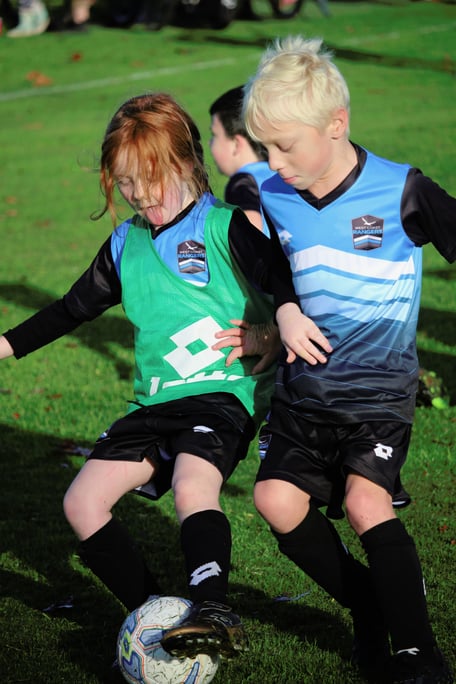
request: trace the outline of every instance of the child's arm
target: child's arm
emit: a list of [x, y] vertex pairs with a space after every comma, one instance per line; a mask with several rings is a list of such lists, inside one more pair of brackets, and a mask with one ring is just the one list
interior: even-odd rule
[[[281, 247], [276, 233], [272, 230], [270, 239], [252, 227], [250, 223], [243, 223], [244, 218], [234, 214], [229, 233], [231, 252], [247, 278], [257, 287], [273, 295], [276, 312], [276, 320], [279, 326], [281, 339], [288, 353], [287, 360], [291, 364], [298, 355], [311, 364], [326, 363], [326, 357], [322, 350], [328, 353], [332, 351], [331, 345], [315, 323], [301, 313], [298, 298], [294, 290], [291, 271], [288, 260]], [[241, 338], [250, 336], [246, 333], [238, 333], [238, 357], [245, 355], [241, 352], [245, 347], [245, 341]], [[222, 331], [218, 336], [226, 336], [227, 331]]]
[[13, 348], [11, 346], [7, 340], [4, 336], [0, 336], [0, 359], [4, 359], [13, 356], [14, 352]]
[[112, 258], [109, 238], [101, 248], [90, 266], [79, 279], [75, 282], [66, 295], [40, 310], [13, 328], [4, 332], [5, 343], [8, 347], [2, 346], [8, 356], [11, 349], [15, 357], [19, 359], [28, 354], [71, 332], [82, 323], [94, 319], [108, 309], [121, 302], [121, 287]]
[[331, 352], [332, 348], [329, 342], [314, 322], [302, 313], [298, 305], [292, 302], [288, 302], [280, 306], [276, 312], [276, 318], [279, 328], [281, 339], [288, 353], [287, 362], [291, 363], [299, 356], [312, 365], [319, 363], [326, 363], [326, 356], [321, 350], [327, 353]]

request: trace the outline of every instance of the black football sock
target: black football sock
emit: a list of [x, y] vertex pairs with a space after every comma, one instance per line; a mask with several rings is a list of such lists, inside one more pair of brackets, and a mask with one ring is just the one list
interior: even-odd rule
[[79, 548], [79, 554], [82, 561], [105, 585], [130, 612], [140, 605], [152, 594], [156, 594], [160, 592], [158, 585], [146, 567], [144, 560], [127, 531], [118, 521], [112, 519], [87, 539], [81, 542]]
[[360, 630], [367, 624], [372, 633], [373, 623], [380, 633], [382, 626], [381, 612], [376, 598], [373, 593], [369, 569], [351, 555], [341, 540], [334, 526], [317, 507], [311, 506], [309, 512], [302, 522], [291, 532], [283, 534], [272, 531], [278, 541], [279, 549], [320, 586], [343, 606], [351, 609], [355, 626]]
[[373, 582], [382, 607], [390, 634], [393, 651], [416, 647], [425, 650], [432, 649], [435, 642], [428, 616], [422, 573], [414, 542], [399, 519], [393, 519], [377, 525], [360, 536], [360, 540], [366, 552]]
[[190, 596], [192, 602], [197, 603], [204, 601], [214, 601], [222, 603], [226, 603], [231, 554], [231, 534], [230, 525], [224, 513], [216, 510], [207, 510], [193, 514], [184, 520], [181, 527], [181, 544], [185, 559]]

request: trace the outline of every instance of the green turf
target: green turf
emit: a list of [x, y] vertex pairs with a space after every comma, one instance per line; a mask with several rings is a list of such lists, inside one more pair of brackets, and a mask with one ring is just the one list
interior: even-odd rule
[[[139, 25], [125, 31], [92, 26], [86, 35], [47, 34], [17, 41], [0, 35], [0, 235], [0, 329], [5, 330], [61, 294], [86, 267], [112, 228], [108, 218], [92, 223], [89, 215], [101, 207], [96, 171], [98, 149], [106, 125], [117, 106], [127, 97], [148, 90], [165, 90], [174, 94], [198, 121], [208, 153], [209, 125], [208, 106], [223, 90], [241, 83], [253, 72], [265, 45], [276, 37], [298, 32], [321, 36], [332, 49], [352, 91], [352, 139], [386, 157], [415, 164], [454, 195], [456, 191], [455, 143], [456, 85], [456, 5], [433, 2], [331, 3], [332, 19], [323, 19], [315, 3], [308, 1], [300, 17], [290, 21], [235, 22], [223, 31], [185, 30], [173, 26], [152, 34]], [[121, 607], [77, 561], [74, 536], [63, 518], [61, 499], [82, 461], [73, 447], [88, 447], [102, 430], [125, 411], [125, 402], [131, 395], [131, 332], [119, 308], [21, 361], [7, 360], [0, 365], [0, 578], [0, 684], [106, 684], [114, 654], [116, 635], [125, 614]], [[252, 507], [252, 484], [258, 463], [255, 447], [224, 490], [223, 503], [232, 523], [234, 544], [230, 599], [244, 618], [251, 640], [250, 656], [221, 666], [213, 684], [350, 684], [362, 681], [348, 664], [351, 640], [349, 616], [279, 554], [267, 529]], [[454, 505], [456, 434], [456, 272], [430, 247], [425, 248], [421, 318], [418, 337], [421, 364], [443, 376], [452, 399], [448, 410], [418, 408], [409, 459], [404, 470], [404, 480], [415, 501], [400, 515], [416, 539], [426, 578], [430, 613], [441, 645], [456, 667], [454, 624], [456, 528]], [[155, 573], [170, 594], [186, 595], [177, 524], [169, 494], [156, 506], [130, 494], [118, 506], [116, 511], [139, 540]], [[214, 190], [221, 195], [225, 183], [206, 154]], [[362, 552], [344, 520], [337, 524], [355, 554]], [[41, 609], [70, 597], [72, 606], [48, 614]]]

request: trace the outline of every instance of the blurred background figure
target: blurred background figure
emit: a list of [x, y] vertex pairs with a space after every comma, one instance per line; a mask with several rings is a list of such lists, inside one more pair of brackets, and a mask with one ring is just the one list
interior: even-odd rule
[[[298, 15], [306, 2], [306, 0], [269, 0], [269, 5], [274, 17], [284, 19], [291, 19]], [[239, 0], [239, 6], [237, 14], [237, 18], [247, 20], [260, 20], [262, 17], [254, 10], [258, 3], [254, 3], [253, 0]], [[316, 4], [323, 15], [328, 18], [331, 16], [329, 6], [329, 0], [315, 0]]]
[[273, 175], [267, 161], [267, 151], [261, 144], [251, 138], [247, 132], [242, 115], [242, 107], [244, 86], [242, 85], [231, 89], [222, 94], [210, 105], [209, 112], [211, 119], [211, 130], [210, 151], [219, 171], [230, 179], [225, 186], [224, 197], [225, 201], [231, 204], [239, 206], [249, 218], [250, 222], [269, 236], [269, 230], [261, 212], [259, 189], [264, 180]]
[[18, 0], [16, 13], [8, 0], [3, 0], [2, 11], [4, 4], [8, 12], [8, 16], [12, 17], [17, 14], [17, 26], [8, 31], [7, 36], [15, 38], [32, 36], [42, 34], [48, 29], [58, 31], [81, 31], [86, 29], [90, 16], [91, 8], [96, 0], [67, 0], [60, 11], [60, 18], [51, 18], [48, 10], [41, 0]]
[[159, 30], [164, 26], [168, 25], [173, 20], [178, 0], [112, 0], [109, 4], [110, 12], [110, 22], [115, 26], [121, 28], [127, 28], [135, 24], [144, 24], [147, 29], [152, 30]]
[[70, 5], [71, 9], [70, 11], [71, 17], [64, 22], [63, 28], [81, 29], [85, 28], [90, 18], [91, 7], [95, 4], [95, 0], [72, 0]]
[[316, 0], [316, 3], [322, 14], [328, 19], [331, 15], [329, 7], [329, 3], [328, 0]]
[[18, 5], [18, 24], [6, 34], [12, 38], [33, 36], [38, 35], [46, 31], [50, 23], [50, 16], [45, 6], [41, 0], [19, 0]]
[[209, 26], [215, 29], [222, 29], [227, 26], [236, 18], [239, 6], [239, 0], [112, 0], [109, 4], [112, 22], [117, 27], [128, 27], [137, 23], [143, 24], [150, 30], [159, 30], [169, 24], [191, 28]]
[[67, 0], [64, 6], [64, 11], [63, 18], [59, 21], [56, 22], [55, 29], [57, 31], [85, 31], [90, 18], [90, 11], [96, 0]]

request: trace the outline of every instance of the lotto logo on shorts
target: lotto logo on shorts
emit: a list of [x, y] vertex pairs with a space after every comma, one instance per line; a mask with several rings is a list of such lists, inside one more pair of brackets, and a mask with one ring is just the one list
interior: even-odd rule
[[375, 447], [374, 452], [376, 456], [383, 459], [384, 460], [388, 460], [392, 458], [393, 454], [393, 448], [389, 446], [384, 445], [380, 443], [377, 443]]

